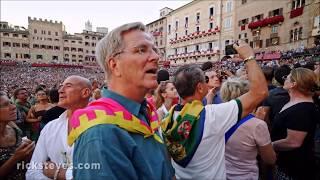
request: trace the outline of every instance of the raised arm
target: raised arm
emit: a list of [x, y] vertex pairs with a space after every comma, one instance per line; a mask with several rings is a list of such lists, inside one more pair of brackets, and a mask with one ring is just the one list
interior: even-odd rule
[[247, 70], [249, 83], [249, 91], [241, 96], [239, 99], [240, 100], [242, 105], [242, 109], [241, 118], [245, 117], [246, 116], [250, 113], [267, 97], [268, 93], [267, 83], [264, 75], [261, 69], [255, 60], [254, 55], [253, 49], [247, 44], [241, 41], [240, 40], [239, 45], [234, 45], [234, 47], [237, 51], [239, 54], [241, 59], [245, 60], [245, 65]]

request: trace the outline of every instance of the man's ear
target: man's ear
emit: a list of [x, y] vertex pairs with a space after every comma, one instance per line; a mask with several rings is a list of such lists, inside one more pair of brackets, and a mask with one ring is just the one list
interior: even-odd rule
[[84, 88], [82, 91], [82, 97], [85, 98], [93, 96], [92, 95], [92, 91], [88, 88]]
[[105, 62], [108, 63], [108, 66], [111, 72], [114, 76], [120, 77], [121, 76], [120, 67], [119, 69], [120, 65], [120, 64], [119, 60], [116, 60], [115, 57], [113, 57], [111, 58]]

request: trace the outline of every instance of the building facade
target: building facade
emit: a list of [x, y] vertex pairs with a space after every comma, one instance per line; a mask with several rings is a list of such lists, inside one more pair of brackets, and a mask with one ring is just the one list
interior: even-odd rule
[[170, 61], [172, 65], [177, 65], [187, 63], [202, 63], [209, 60], [215, 61], [219, 60], [221, 47], [221, 9], [222, 1], [193, 1], [169, 13], [167, 17], [167, 57]]
[[100, 27], [99, 31], [103, 32], [96, 32], [85, 30], [81, 33], [77, 33], [73, 35], [68, 35], [62, 22], [60, 22], [44, 19], [45, 20], [28, 17], [28, 29], [17, 26], [12, 27], [6, 22], [0, 22], [0, 32], [1, 42], [0, 46], [1, 50], [1, 59], [6, 60], [12, 60], [45, 63], [72, 63], [91, 64], [95, 64], [95, 47], [98, 41], [106, 35], [107, 29], [108, 28]]
[[314, 46], [316, 38], [311, 35], [313, 30], [320, 26], [316, 22], [316, 17], [319, 16], [320, 8], [319, 0], [286, 0], [274, 2], [275, 1], [244, 0], [236, 1], [236, 20], [235, 35], [238, 39], [242, 39], [249, 43], [257, 52], [272, 51], [284, 51], [308, 48]]

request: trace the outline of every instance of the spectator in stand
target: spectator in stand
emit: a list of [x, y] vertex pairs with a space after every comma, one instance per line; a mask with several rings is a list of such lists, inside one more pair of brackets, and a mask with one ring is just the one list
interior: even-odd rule
[[13, 122], [16, 121], [17, 116], [16, 110], [16, 106], [10, 102], [7, 96], [4, 92], [0, 91], [0, 152], [0, 179], [7, 179], [11, 180], [12, 179], [21, 180], [25, 179], [25, 169], [21, 167], [22, 163], [27, 164], [32, 154], [34, 147], [35, 143], [27, 139], [22, 139], [22, 133], [20, 130]]
[[[259, 171], [257, 163], [257, 155], [259, 154], [263, 161], [268, 164], [274, 164], [276, 159], [276, 155], [273, 149], [271, 144], [271, 140], [267, 125], [264, 121], [257, 118], [250, 114], [242, 119], [227, 132], [225, 136], [226, 146], [225, 155], [226, 161], [226, 165], [227, 179], [229, 180], [236, 179], [234, 180], [243, 179], [259, 179]], [[221, 97], [224, 102], [227, 102], [237, 98], [249, 90], [249, 86], [248, 82], [237, 78], [231, 78], [224, 82], [220, 90]]]
[[24, 136], [28, 136], [30, 139], [30, 132], [31, 130], [29, 125], [26, 120], [30, 107], [31, 109], [31, 105], [28, 101], [28, 93], [26, 88], [19, 88], [15, 90], [13, 96], [14, 100], [13, 100], [17, 108], [18, 117], [16, 123], [20, 129], [21, 129]]
[[274, 75], [274, 68], [272, 67], [266, 66], [262, 68], [262, 70], [264, 74], [268, 84], [268, 89], [269, 91], [275, 88], [275, 87], [272, 83]]
[[283, 87], [285, 79], [284, 78], [288, 75], [289, 75], [291, 70], [289, 66], [285, 65], [281, 65], [275, 72], [275, 79], [279, 84], [280, 85], [269, 92], [269, 96], [265, 99], [262, 105], [265, 110], [266, 114], [266, 119], [265, 119], [270, 127], [272, 127], [272, 125], [274, 118], [277, 113], [279, 113], [282, 108], [289, 100], [289, 95], [288, 93]]
[[156, 106], [158, 115], [160, 120], [161, 120], [167, 115], [169, 111], [172, 106], [178, 103], [178, 99], [179, 97], [175, 88], [172, 82], [168, 81], [161, 81], [158, 87], [155, 92], [156, 100]]
[[168, 158], [167, 153], [159, 132], [160, 121], [157, 116], [155, 108], [145, 100], [146, 93], [152, 89], [156, 89], [158, 85], [157, 80], [157, 72], [160, 55], [154, 44], [154, 40], [150, 34], [146, 32], [146, 27], [140, 23], [129, 23], [116, 28], [112, 31], [99, 42], [96, 49], [98, 63], [104, 70], [106, 79], [108, 80], [108, 89], [104, 89], [102, 98], [89, 104], [86, 108], [75, 111], [71, 120], [72, 128], [69, 137], [69, 145], [75, 143], [74, 148], [73, 165], [84, 164], [92, 162], [100, 163], [100, 169], [73, 169], [74, 179], [170, 179], [174, 177], [174, 171]]
[[45, 112], [54, 106], [52, 104], [47, 101], [49, 101], [48, 98], [46, 91], [40, 88], [36, 92], [37, 103], [33, 106], [30, 109], [28, 113], [27, 120], [27, 122], [31, 124], [31, 140], [36, 141], [37, 141], [40, 134], [40, 123], [44, 114], [47, 113]]
[[205, 77], [206, 75], [208, 79], [208, 83], [207, 84], [210, 90], [208, 91], [211, 92], [213, 94], [213, 98], [210, 96], [206, 96], [212, 98], [210, 99], [204, 98], [203, 101], [204, 105], [209, 104], [218, 104], [222, 103], [222, 102], [219, 90], [221, 85], [221, 80], [219, 75], [215, 69], [213, 67], [212, 62], [208, 62], [210, 61], [206, 62], [201, 66], [201, 68], [205, 73]]
[[[70, 76], [62, 84], [59, 89], [59, 101], [58, 106], [66, 109], [58, 118], [48, 123], [41, 132], [41, 133], [34, 152], [32, 156], [31, 163], [36, 164], [43, 164], [42, 168], [35, 168], [31, 166], [30, 167], [27, 172], [26, 177], [27, 180], [40, 179], [72, 179], [72, 167], [73, 147], [68, 146], [67, 141], [67, 137], [71, 130], [69, 120], [72, 114], [76, 109], [83, 108], [88, 104], [91, 93], [91, 84], [89, 80], [85, 78], [78, 76]], [[47, 168], [44, 166], [52, 167], [54, 168]]]
[[46, 111], [42, 118], [41, 123], [40, 121], [40, 126], [41, 130], [43, 129], [46, 124], [53, 120], [58, 118], [65, 110], [66, 109], [58, 105], [59, 99], [59, 94], [58, 89], [51, 89], [49, 92], [49, 99], [51, 103], [55, 106]]
[[313, 150], [314, 144], [314, 135], [316, 126], [316, 122], [320, 119], [320, 114], [315, 105], [312, 98], [314, 92], [313, 91], [316, 84], [316, 76], [314, 72], [305, 68], [298, 68], [292, 70], [290, 74], [286, 76], [283, 88], [289, 92], [290, 102], [286, 103], [279, 113], [275, 116], [272, 128], [272, 132], [271, 134], [274, 148], [278, 153], [276, 179], [315, 179], [315, 175], [316, 171], [315, 166], [315, 159]]
[[202, 100], [208, 94], [208, 87], [205, 80], [205, 75], [201, 69], [195, 65], [186, 65], [179, 68], [175, 75], [174, 84], [181, 98], [183, 98], [183, 103], [175, 106], [171, 109], [168, 116], [163, 120], [161, 125], [168, 151], [173, 159], [172, 163], [175, 169], [177, 179], [226, 179], [225, 160], [224, 154], [225, 152], [225, 141], [224, 136], [227, 131], [240, 120], [245, 117], [254, 110], [257, 105], [267, 96], [268, 91], [266, 81], [262, 72], [254, 57], [253, 49], [246, 43], [240, 41], [238, 45], [234, 44], [234, 47], [240, 55], [240, 59], [245, 59], [244, 62], [247, 69], [250, 86], [249, 91], [238, 98], [225, 103], [217, 104], [211, 104], [203, 106]]

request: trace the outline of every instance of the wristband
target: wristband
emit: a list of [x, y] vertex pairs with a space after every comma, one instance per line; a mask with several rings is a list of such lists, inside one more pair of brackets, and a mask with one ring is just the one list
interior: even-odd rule
[[59, 168], [55, 171], [53, 180], [57, 180], [58, 175], [60, 170], [60, 166], [57, 167]]
[[244, 64], [245, 64], [249, 61], [255, 60], [255, 56], [251, 56], [245, 59], [244, 60]]

